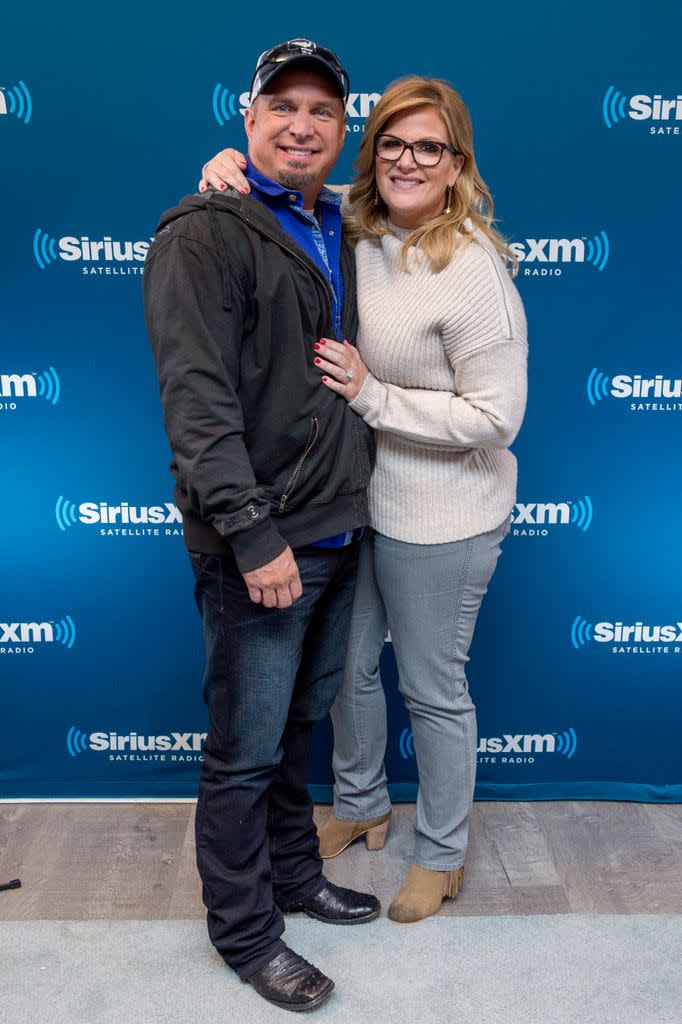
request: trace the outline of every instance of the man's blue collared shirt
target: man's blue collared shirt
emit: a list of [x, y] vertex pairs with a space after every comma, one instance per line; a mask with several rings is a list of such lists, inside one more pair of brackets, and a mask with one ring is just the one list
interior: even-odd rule
[[247, 159], [246, 177], [251, 187], [252, 195], [263, 203], [276, 217], [283, 229], [316, 264], [329, 284], [333, 295], [332, 322], [337, 339], [342, 339], [342, 317], [344, 290], [340, 261], [342, 227], [341, 208], [341, 196], [325, 187], [321, 190], [316, 204], [320, 220], [304, 211], [304, 200], [301, 192], [290, 190], [265, 176]]
[[[247, 158], [246, 177], [251, 187], [251, 194], [265, 205], [276, 217], [282, 228], [314, 262], [320, 270], [330, 286], [333, 298], [332, 309], [332, 322], [337, 339], [342, 339], [342, 315], [344, 295], [344, 288], [340, 262], [342, 227], [341, 208], [342, 196], [323, 186], [316, 203], [320, 219], [304, 211], [303, 193], [287, 189], [260, 173]], [[312, 546], [331, 548], [343, 547], [363, 534], [363, 528], [315, 542]]]

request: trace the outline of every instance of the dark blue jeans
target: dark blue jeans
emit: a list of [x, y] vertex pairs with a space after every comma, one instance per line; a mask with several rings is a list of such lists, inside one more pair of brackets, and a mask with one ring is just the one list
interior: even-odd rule
[[304, 595], [289, 609], [271, 609], [252, 603], [233, 557], [189, 553], [196, 579], [195, 596], [203, 622], [207, 664], [202, 691], [211, 716], [200, 779], [196, 819], [196, 852], [210, 939], [223, 958], [245, 980], [281, 950], [284, 925], [281, 909], [315, 892], [322, 884], [322, 867], [306, 775], [312, 725], [329, 711], [342, 680], [357, 567], [358, 543], [339, 550], [301, 548], [295, 551]]

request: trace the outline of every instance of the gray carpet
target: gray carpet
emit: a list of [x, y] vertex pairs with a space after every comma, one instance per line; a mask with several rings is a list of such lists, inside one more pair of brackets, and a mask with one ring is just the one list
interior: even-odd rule
[[[333, 927], [298, 917], [289, 920], [285, 936], [291, 945], [335, 979], [337, 987], [330, 1000], [307, 1019], [323, 1022], [368, 1022], [372, 1024], [633, 1024], [678, 1024], [682, 1018], [682, 916], [564, 916], [435, 918], [412, 926], [395, 926], [385, 919], [359, 927]], [[210, 946], [203, 921], [0, 922], [0, 1021], [17, 1022], [28, 1017], [43, 1024], [172, 1024], [205, 1020], [213, 1024], [261, 1024], [299, 1019], [262, 1001], [249, 986], [239, 982]]]

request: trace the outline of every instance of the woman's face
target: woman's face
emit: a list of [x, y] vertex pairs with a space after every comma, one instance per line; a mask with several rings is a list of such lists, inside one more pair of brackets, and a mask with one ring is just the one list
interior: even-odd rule
[[[375, 172], [378, 191], [388, 209], [390, 219], [398, 227], [414, 229], [441, 213], [445, 209], [447, 187], [454, 184], [464, 164], [464, 157], [444, 151], [439, 163], [433, 167], [417, 165], [411, 150], [405, 149], [400, 159], [392, 163], [375, 155]], [[443, 119], [432, 106], [424, 106], [411, 111], [394, 115], [382, 129], [381, 134], [393, 136], [405, 142], [432, 141], [451, 144]]]

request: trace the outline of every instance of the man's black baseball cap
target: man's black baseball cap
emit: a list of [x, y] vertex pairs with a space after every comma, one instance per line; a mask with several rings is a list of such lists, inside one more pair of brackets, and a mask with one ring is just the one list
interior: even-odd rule
[[345, 102], [349, 99], [349, 77], [336, 54], [330, 50], [304, 38], [297, 38], [277, 45], [262, 53], [258, 60], [250, 91], [250, 102], [252, 103], [274, 76], [283, 70], [297, 63], [306, 64], [316, 68], [330, 79]]

